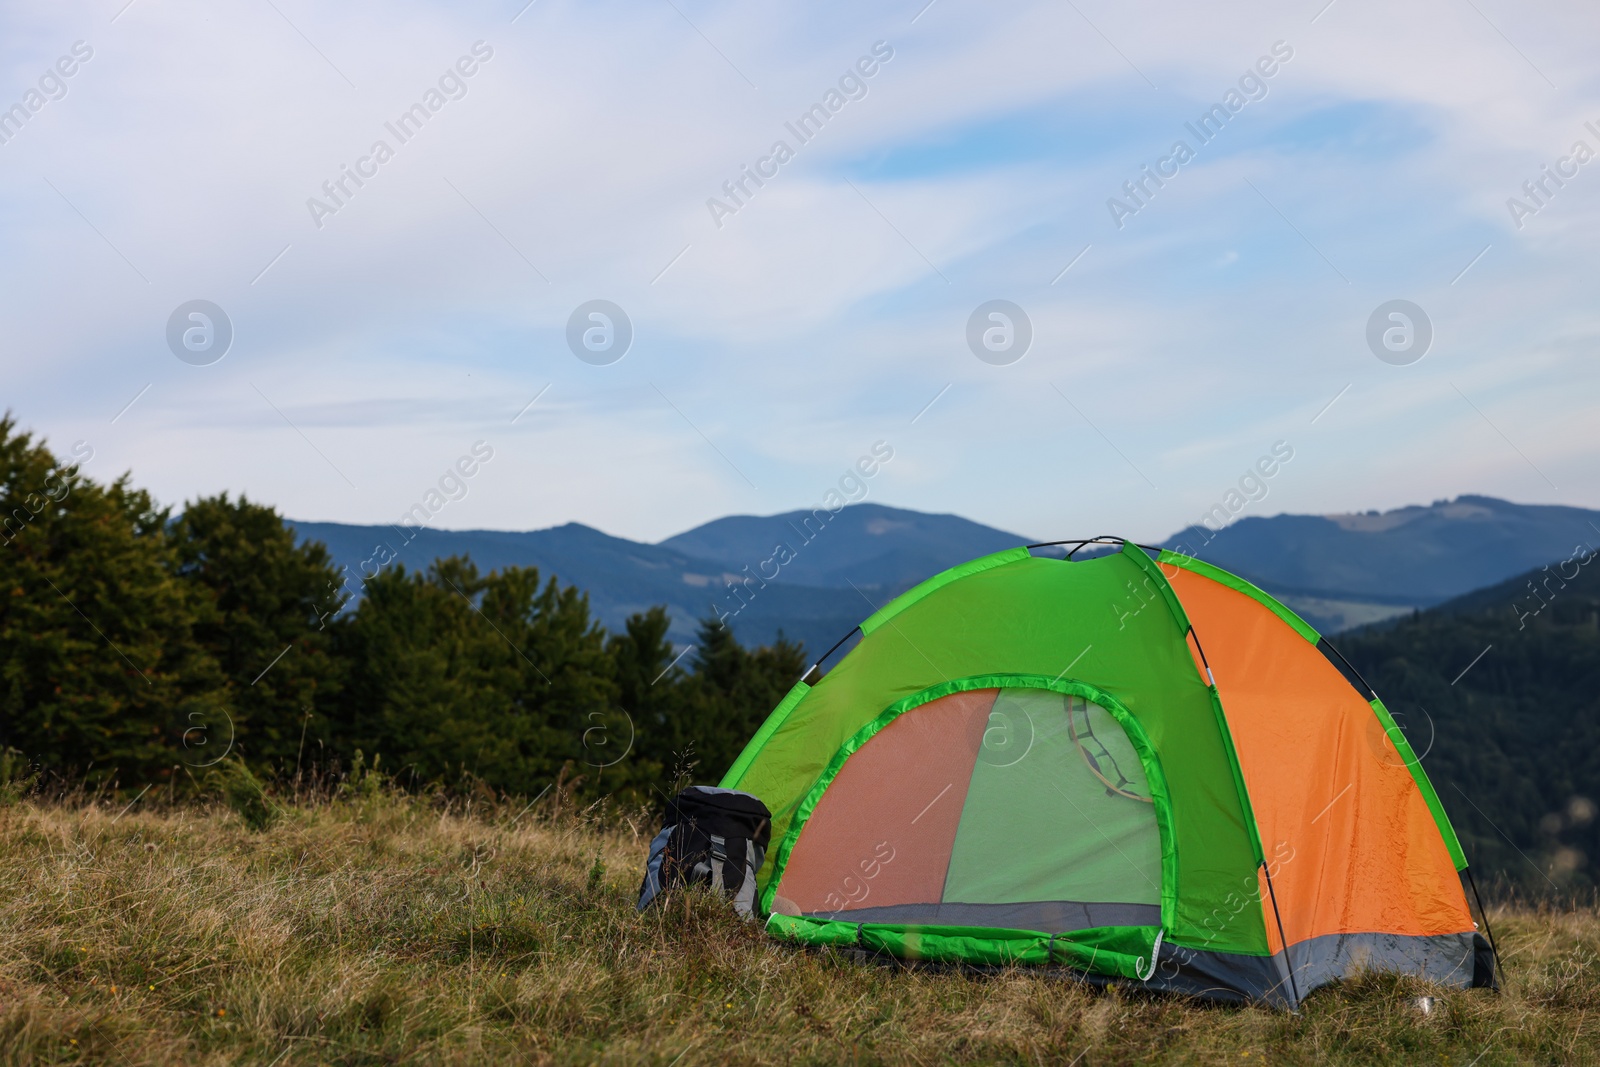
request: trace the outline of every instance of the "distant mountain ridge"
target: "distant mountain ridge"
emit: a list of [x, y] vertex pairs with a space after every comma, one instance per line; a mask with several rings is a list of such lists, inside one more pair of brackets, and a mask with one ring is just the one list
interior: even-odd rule
[[577, 523], [528, 532], [462, 531], [290, 521], [300, 537], [324, 542], [337, 562], [347, 567], [352, 591], [359, 591], [360, 577], [398, 562], [410, 569], [424, 569], [437, 558], [464, 553], [484, 572], [512, 565], [532, 566], [588, 593], [594, 613], [608, 629], [620, 630], [627, 616], [656, 604], [666, 604], [674, 622], [669, 636], [680, 645], [691, 643], [699, 619], [724, 617], [742, 642], [766, 643], [780, 631], [820, 653], [881, 604], [929, 575], [971, 558], [1028, 542], [1025, 538], [950, 515], [936, 515], [863, 503], [831, 513], [822, 508], [763, 517], [735, 516], [718, 519], [654, 545], [615, 537]]
[[[762, 579], [829, 587], [855, 585], [868, 589], [900, 591], [957, 562], [1028, 543], [1028, 539], [949, 514], [929, 514], [865, 503], [845, 508], [823, 523], [824, 510], [794, 512], [767, 517], [730, 515], [660, 542], [661, 547], [678, 550], [689, 556], [714, 561], [738, 573], [747, 566]], [[788, 546], [794, 558], [778, 567], [764, 568], [758, 564], [781, 556], [778, 547]]]
[[[482, 571], [524, 564], [586, 591], [598, 621], [615, 631], [631, 613], [664, 603], [674, 619], [670, 637], [682, 646], [691, 642], [698, 619], [724, 616], [742, 642], [765, 643], [781, 631], [819, 654], [888, 599], [944, 568], [1033, 540], [956, 516], [863, 503], [832, 512], [821, 509], [768, 516], [728, 516], [652, 544], [623, 539], [577, 523], [528, 532], [458, 531], [291, 521], [300, 537], [323, 541], [359, 590], [360, 576], [396, 561], [420, 570], [441, 556], [468, 554]], [[1230, 569], [1279, 597], [1322, 631], [1332, 633], [1430, 606], [1568, 556], [1579, 542], [1600, 544], [1600, 511], [1552, 505], [1522, 505], [1479, 495], [1423, 506], [1332, 516], [1290, 515], [1241, 519], [1215, 531], [1197, 525], [1183, 529], [1163, 543]]]
[[1216, 532], [1201, 526], [1186, 527], [1162, 546], [1188, 552], [1242, 576], [1279, 597], [1321, 629], [1333, 632], [1433, 605], [1569, 555], [1578, 543], [1600, 543], [1600, 511], [1556, 505], [1523, 505], [1485, 496], [1465, 495], [1452, 500], [1379, 512], [1319, 516], [1293, 515], [1241, 519]]

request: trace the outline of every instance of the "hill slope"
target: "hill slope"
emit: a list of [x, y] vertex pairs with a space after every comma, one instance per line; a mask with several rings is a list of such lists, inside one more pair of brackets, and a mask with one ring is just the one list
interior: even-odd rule
[[[559, 794], [531, 806], [478, 797], [469, 805], [360, 789], [344, 800], [272, 798], [284, 814], [271, 829], [252, 833], [227, 811], [155, 806], [161, 791], [119, 816], [120, 804], [20, 804], [0, 809], [0, 1045], [5, 1063], [307, 1067], [329, 1063], [742, 1065], [777, 1067], [804, 1064], [1152, 1064], [1593, 1063], [1600, 1026], [1592, 1008], [1600, 996], [1600, 923], [1594, 914], [1493, 909], [1493, 925], [1513, 972], [1504, 993], [1452, 990], [1376, 975], [1317, 991], [1297, 1014], [1111, 991], [1024, 968], [993, 975], [880, 966], [782, 944], [699, 893], [639, 915], [634, 905], [652, 824], [561, 812]], [[1423, 993], [1438, 998], [1428, 1016], [1410, 1006]]]
[[1473, 593], [1388, 625], [1342, 636], [1336, 643], [1397, 716], [1428, 772], [1475, 868], [1494, 873], [1530, 892], [1549, 892], [1596, 885], [1600, 846], [1600, 658], [1600, 566], [1577, 557]]

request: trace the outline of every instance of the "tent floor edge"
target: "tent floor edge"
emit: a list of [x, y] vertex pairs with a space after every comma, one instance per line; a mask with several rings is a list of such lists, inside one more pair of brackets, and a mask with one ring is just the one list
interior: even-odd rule
[[1485, 940], [1475, 931], [1435, 935], [1356, 933], [1318, 935], [1287, 946], [1297, 963], [1294, 993], [1285, 987], [1284, 969], [1290, 965], [1287, 951], [1261, 956], [1193, 949], [1168, 941], [1160, 945], [1156, 967], [1148, 979], [1136, 978], [1139, 968], [1147, 964], [1151, 948], [1138, 942], [1155, 937], [1155, 928], [1104, 928], [1089, 932], [1101, 944], [1084, 944], [1044, 932], [905, 926], [775, 915], [768, 918], [768, 934], [807, 947], [844, 949], [858, 959], [921, 968], [997, 973], [1022, 965], [1043, 974], [1132, 990], [1166, 992], [1231, 1003], [1257, 1003], [1294, 1014], [1315, 989], [1367, 972], [1411, 974], [1441, 985], [1464, 989], [1478, 987], [1477, 943]]

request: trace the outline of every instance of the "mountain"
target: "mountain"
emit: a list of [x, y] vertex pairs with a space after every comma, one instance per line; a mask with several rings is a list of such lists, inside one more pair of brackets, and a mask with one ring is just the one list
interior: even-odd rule
[[1600, 792], [1600, 567], [1591, 548], [1574, 555], [1570, 548], [1557, 562], [1385, 625], [1341, 635], [1335, 643], [1395, 714], [1434, 785], [1473, 866], [1521, 892], [1546, 896], [1590, 889], [1600, 882], [1600, 821], [1596, 818]]
[[1455, 500], [1378, 512], [1318, 516], [1294, 515], [1240, 519], [1215, 532], [1203, 526], [1189, 526], [1164, 542], [1162, 547], [1185, 551], [1239, 574], [1283, 600], [1319, 629], [1331, 633], [1427, 607], [1568, 555], [1576, 544], [1600, 540], [1600, 511], [1560, 506], [1518, 504], [1483, 496], [1461, 496]]
[[[865, 590], [898, 592], [954, 564], [1032, 541], [949, 514], [935, 515], [871, 504], [849, 506], [824, 523], [825, 511], [799, 511], [767, 517], [733, 516], [713, 521], [661, 542], [661, 547], [675, 549], [689, 556], [716, 561], [734, 573], [747, 566], [754, 572], [779, 575], [782, 581], [822, 587], [846, 587], [853, 584]], [[774, 551], [777, 545], [791, 545], [795, 558], [781, 566], [759, 571], [759, 563], [782, 556]]]
[[885, 601], [929, 575], [976, 556], [1025, 543], [1027, 539], [959, 518], [861, 503], [836, 513], [799, 511], [769, 517], [737, 516], [717, 520], [654, 545], [627, 540], [575, 523], [532, 532], [462, 531], [290, 521], [300, 538], [320, 540], [346, 569], [351, 592], [359, 595], [360, 577], [398, 562], [410, 569], [424, 569], [437, 558], [464, 553], [484, 572], [512, 565], [532, 566], [588, 593], [596, 617], [610, 630], [620, 630], [627, 616], [656, 604], [666, 604], [674, 622], [669, 637], [680, 646], [692, 643], [698, 620], [721, 614], [743, 643], [767, 643], [780, 631], [819, 654]]
[[457, 531], [391, 526], [364, 526], [290, 520], [300, 537], [324, 542], [335, 560], [347, 567], [352, 591], [358, 591], [361, 575], [371, 575], [398, 560], [412, 570], [425, 569], [436, 558], [467, 554], [483, 573], [513, 565], [530, 565], [586, 590], [597, 613], [608, 620], [661, 603], [688, 606], [681, 592], [692, 587], [697, 576], [707, 586], [720, 569], [717, 565], [691, 559], [673, 550], [614, 537], [578, 523], [529, 532], [477, 530]]
[[[395, 559], [416, 570], [451, 554], [467, 554], [484, 571], [515, 564], [533, 566], [587, 592], [598, 620], [615, 631], [631, 613], [662, 603], [673, 616], [671, 639], [681, 646], [693, 642], [697, 620], [721, 614], [744, 643], [768, 643], [780, 630], [818, 655], [884, 602], [934, 573], [972, 558], [1032, 540], [962, 518], [859, 503], [833, 513], [822, 510], [721, 518], [654, 544], [630, 541], [575, 523], [532, 532], [460, 531], [292, 521], [300, 537], [321, 540], [348, 570], [351, 591], [359, 592], [359, 576]], [[1568, 507], [1517, 504], [1482, 496], [1463, 496], [1453, 501], [1348, 515], [1285, 515], [1237, 520], [1217, 531], [1189, 526], [1164, 542], [1240, 574], [1284, 600], [1327, 634], [1410, 613], [1565, 556], [1581, 541], [1600, 541], [1600, 512]]]

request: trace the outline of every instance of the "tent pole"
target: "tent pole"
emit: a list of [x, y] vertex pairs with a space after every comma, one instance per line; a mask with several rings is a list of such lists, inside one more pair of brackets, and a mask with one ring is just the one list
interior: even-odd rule
[[[801, 681], [807, 681], [815, 674], [819, 679], [821, 665], [825, 661], [846, 642], [860, 630], [859, 625], [854, 627], [848, 632], [815, 662], [802, 676]], [[808, 681], [807, 684], [815, 684]]]
[[1478, 905], [1479, 913], [1483, 920], [1485, 932], [1494, 958], [1496, 969], [1496, 979], [1502, 981], [1505, 977], [1501, 960], [1499, 956], [1496, 942], [1493, 936], [1488, 917], [1469, 865], [1463, 869]]
[[1261, 868], [1265, 876], [1277, 926], [1279, 931], [1292, 993], [1295, 1001], [1295, 1009], [1297, 1012], [1301, 1001], [1294, 975], [1294, 970], [1289, 951], [1289, 946], [1282, 922], [1269, 869], [1264, 858], [1261, 863]]

